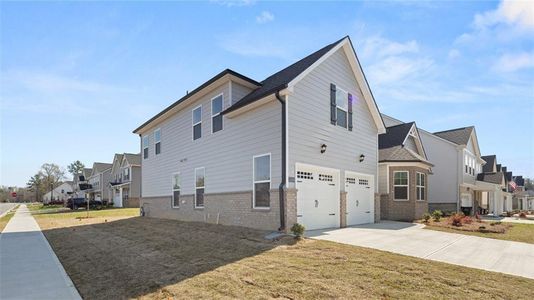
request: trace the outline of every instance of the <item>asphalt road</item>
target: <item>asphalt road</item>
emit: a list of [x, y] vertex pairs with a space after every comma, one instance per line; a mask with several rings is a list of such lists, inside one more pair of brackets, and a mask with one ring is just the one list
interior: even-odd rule
[[12, 208], [16, 206], [16, 203], [0, 203], [0, 217], [4, 215], [4, 213], [6, 213]]

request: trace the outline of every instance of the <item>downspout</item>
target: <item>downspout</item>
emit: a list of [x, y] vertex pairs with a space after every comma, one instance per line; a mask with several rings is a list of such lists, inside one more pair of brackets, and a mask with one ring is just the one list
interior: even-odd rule
[[283, 231], [286, 229], [285, 208], [285, 202], [286, 174], [287, 155], [286, 150], [287, 137], [286, 134], [286, 102], [280, 96], [279, 90], [274, 94], [282, 106], [281, 113], [281, 152], [282, 156], [281, 163], [281, 181], [279, 187], [280, 224], [279, 231]]

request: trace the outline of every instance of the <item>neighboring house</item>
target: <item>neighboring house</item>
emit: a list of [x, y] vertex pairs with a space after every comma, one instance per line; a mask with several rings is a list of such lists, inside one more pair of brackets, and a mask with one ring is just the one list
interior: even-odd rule
[[532, 209], [529, 205], [528, 201], [529, 197], [529, 191], [526, 191], [524, 186], [525, 182], [524, 178], [521, 176], [513, 176], [512, 181], [516, 184], [516, 188], [513, 192], [513, 209], [516, 210], [521, 210]]
[[93, 165], [92, 171], [89, 177], [85, 178], [92, 187], [92, 188], [86, 191], [88, 200], [100, 200], [109, 202], [111, 198], [111, 192], [108, 186], [109, 181], [110, 177], [112, 164], [106, 163], [95, 162]]
[[[451, 212], [462, 211], [467, 214], [473, 214], [476, 210], [476, 206], [481, 200], [481, 192], [485, 187], [479, 188], [477, 185], [477, 174], [482, 171], [482, 166], [485, 162], [481, 157], [480, 151], [476, 134], [475, 128], [472, 126], [431, 133], [420, 128], [419, 129], [420, 136], [428, 159], [434, 165], [432, 169], [432, 175], [428, 179], [428, 203], [430, 212], [437, 209], [447, 212]], [[386, 126], [390, 126], [402, 124], [403, 122], [389, 116], [383, 115]]]
[[260, 82], [230, 70], [225, 70], [183, 97], [133, 131], [141, 138], [142, 168], [142, 193], [141, 206], [146, 216], [243, 226], [269, 230], [286, 230], [298, 221], [308, 229], [327, 228], [374, 222], [377, 191], [378, 153], [378, 135], [385, 132], [384, 125], [349, 38], [346, 37], [323, 48]]
[[64, 201], [68, 200], [71, 196], [69, 193], [73, 192], [73, 182], [71, 181], [67, 181], [62, 183], [51, 191], [47, 192], [43, 197], [42, 200], [45, 205], [51, 201]]
[[115, 154], [111, 170], [109, 186], [112, 196], [111, 200], [114, 207], [139, 207], [141, 182], [141, 154], [123, 153], [125, 154]]
[[74, 176], [73, 181], [73, 186], [74, 198], [87, 198], [87, 194], [86, 191], [84, 191], [80, 190], [79, 185], [80, 183], [79, 176], [82, 175], [86, 181], [90, 176], [92, 172], [92, 168], [84, 168], [81, 173], [82, 174], [78, 174], [78, 176]]
[[[507, 200], [507, 196], [504, 190], [506, 189], [506, 180], [499, 164], [498, 165], [496, 155], [489, 155], [481, 157], [486, 163], [483, 167], [482, 172], [477, 175], [477, 182], [478, 186], [482, 187], [480, 206], [480, 213], [484, 214], [486, 213], [494, 215], [499, 215], [506, 211], [508, 207]], [[510, 205], [511, 207], [511, 200]]]
[[432, 164], [427, 159], [425, 151], [415, 122], [411, 122], [392, 126], [386, 128], [387, 133], [379, 135], [379, 192], [381, 195], [381, 208], [380, 206], [381, 219], [404, 221], [411, 221], [422, 218], [423, 214], [428, 212], [428, 177], [431, 173]]

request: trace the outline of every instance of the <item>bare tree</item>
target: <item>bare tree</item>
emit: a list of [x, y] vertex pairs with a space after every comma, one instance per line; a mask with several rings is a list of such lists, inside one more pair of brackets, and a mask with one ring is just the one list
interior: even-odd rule
[[41, 166], [41, 170], [39, 172], [44, 181], [45, 186], [50, 189], [51, 192], [55, 187], [57, 187], [61, 181], [65, 179], [65, 172], [62, 168], [57, 165], [53, 163], [46, 163]]

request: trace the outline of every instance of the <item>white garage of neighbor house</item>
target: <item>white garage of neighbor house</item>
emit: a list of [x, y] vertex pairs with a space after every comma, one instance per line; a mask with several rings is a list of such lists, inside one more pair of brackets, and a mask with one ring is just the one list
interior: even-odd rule
[[337, 227], [374, 222], [378, 162], [378, 135], [385, 132], [385, 127], [349, 38], [349, 36], [330, 44], [260, 82], [230, 70], [223, 71], [134, 130], [141, 138], [142, 168], [142, 192], [141, 207], [146, 216], [234, 225], [270, 230], [288, 230], [295, 223], [302, 223], [308, 230]]
[[44, 204], [48, 204], [51, 201], [62, 201], [64, 202], [70, 198], [71, 196], [72, 195], [68, 194], [73, 192], [73, 182], [71, 181], [67, 181], [62, 183], [51, 191], [47, 192], [43, 197], [42, 200]]

